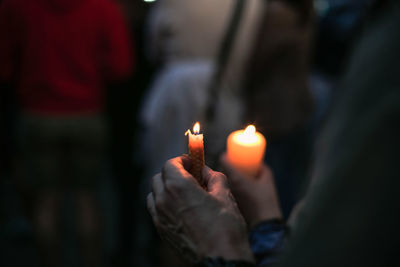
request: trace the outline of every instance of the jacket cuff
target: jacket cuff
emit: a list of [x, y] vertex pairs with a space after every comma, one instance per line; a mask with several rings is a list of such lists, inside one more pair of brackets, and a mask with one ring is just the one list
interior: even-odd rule
[[258, 266], [262, 265], [263, 266], [271, 264], [277, 262], [278, 256], [283, 249], [284, 241], [285, 237], [289, 230], [283, 220], [268, 220], [260, 223], [253, 228], [249, 234], [249, 240], [252, 251], [254, 254]]

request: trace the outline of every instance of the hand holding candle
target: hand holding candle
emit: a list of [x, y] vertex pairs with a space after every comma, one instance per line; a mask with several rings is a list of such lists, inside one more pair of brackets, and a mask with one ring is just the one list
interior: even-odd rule
[[205, 183], [202, 177], [202, 170], [204, 166], [204, 151], [203, 134], [200, 134], [200, 125], [197, 121], [193, 128], [193, 135], [190, 130], [190, 129], [184, 134], [189, 136], [188, 146], [189, 148], [189, 155], [192, 161], [192, 167], [190, 172], [197, 180], [202, 187], [204, 187]]
[[264, 156], [266, 145], [266, 141], [264, 137], [261, 133], [257, 132], [256, 133], [256, 129], [253, 125], [249, 125], [245, 130], [239, 130], [234, 132], [230, 134], [227, 140], [227, 160], [240, 172], [245, 175], [255, 177], [258, 173], [260, 169]]

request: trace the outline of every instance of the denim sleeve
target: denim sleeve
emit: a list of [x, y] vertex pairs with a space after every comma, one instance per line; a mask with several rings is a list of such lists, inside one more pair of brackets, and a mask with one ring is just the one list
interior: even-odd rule
[[287, 228], [285, 224], [281, 221], [277, 220], [272, 220], [263, 222], [254, 227], [249, 234], [250, 245], [256, 260], [258, 266], [269, 266], [277, 262], [278, 256], [283, 249], [284, 238], [285, 238], [287, 232]]

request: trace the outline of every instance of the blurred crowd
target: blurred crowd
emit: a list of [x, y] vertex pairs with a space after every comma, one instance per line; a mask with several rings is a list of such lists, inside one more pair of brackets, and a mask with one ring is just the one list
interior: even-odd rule
[[[326, 254], [326, 250], [346, 257], [351, 266], [368, 266], [363, 258], [376, 254], [369, 264], [389, 261], [395, 243], [391, 242], [378, 249], [384, 234], [392, 233], [394, 241], [398, 230], [384, 232], [381, 228], [399, 222], [395, 210], [395, 165], [399, 116], [399, 26], [400, 8], [395, 0], [156, 0], [0, 0], [0, 266], [191, 266], [179, 256], [212, 257], [203, 266], [250, 266], [276, 263], [275, 256], [283, 251], [282, 266], [344, 266], [343, 259]], [[293, 241], [288, 238], [288, 249], [281, 249], [284, 237], [269, 251], [263, 251], [257, 242], [249, 248], [239, 247], [243, 257], [226, 258], [215, 240], [236, 232], [218, 223], [219, 214], [206, 203], [202, 212], [192, 214], [191, 219], [168, 211], [189, 208], [192, 199], [206, 197], [189, 186], [180, 188], [192, 193], [181, 207], [179, 199], [165, 197], [157, 206], [157, 178], [151, 178], [161, 171], [166, 161], [187, 153], [187, 138], [183, 135], [196, 121], [200, 122], [205, 138], [206, 175], [211, 187], [215, 186], [213, 170], [221, 171], [227, 175], [231, 191], [240, 211], [232, 210], [235, 218], [220, 220], [233, 229], [237, 215], [250, 230], [260, 222], [274, 220], [280, 235], [293, 224]], [[269, 186], [242, 183], [242, 178], [224, 157], [227, 135], [252, 123], [268, 140], [260, 182], [267, 178]], [[190, 222], [198, 228], [186, 234], [183, 246], [171, 230], [162, 231], [162, 217], [167, 221], [177, 215], [180, 225]], [[189, 164], [185, 158], [167, 163], [162, 176], [163, 181], [177, 178]], [[195, 239], [196, 233], [214, 221], [217, 234]], [[265, 217], [255, 219], [251, 211], [261, 202]], [[157, 230], [174, 246], [181, 246], [177, 255], [157, 234]], [[146, 197], [151, 191], [154, 198], [147, 201], [151, 216], [146, 209]], [[346, 245], [337, 236], [350, 237]], [[250, 241], [260, 238], [250, 231]], [[230, 243], [248, 243], [241, 238]], [[379, 214], [380, 221], [367, 211]], [[245, 262], [223, 262], [231, 259]]]

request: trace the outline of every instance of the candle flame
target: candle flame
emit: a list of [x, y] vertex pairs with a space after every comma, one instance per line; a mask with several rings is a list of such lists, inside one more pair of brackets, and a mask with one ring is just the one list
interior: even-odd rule
[[193, 128], [194, 135], [195, 134], [199, 134], [200, 130], [200, 126], [199, 122], [196, 122]]
[[250, 137], [254, 136], [256, 132], [256, 129], [254, 125], [250, 125], [248, 126], [247, 126], [243, 133], [245, 136]]
[[254, 125], [251, 125], [247, 126], [245, 130], [244, 130], [236, 137], [239, 143], [246, 145], [250, 145], [254, 144], [258, 142], [258, 138], [256, 134], [256, 129]]

